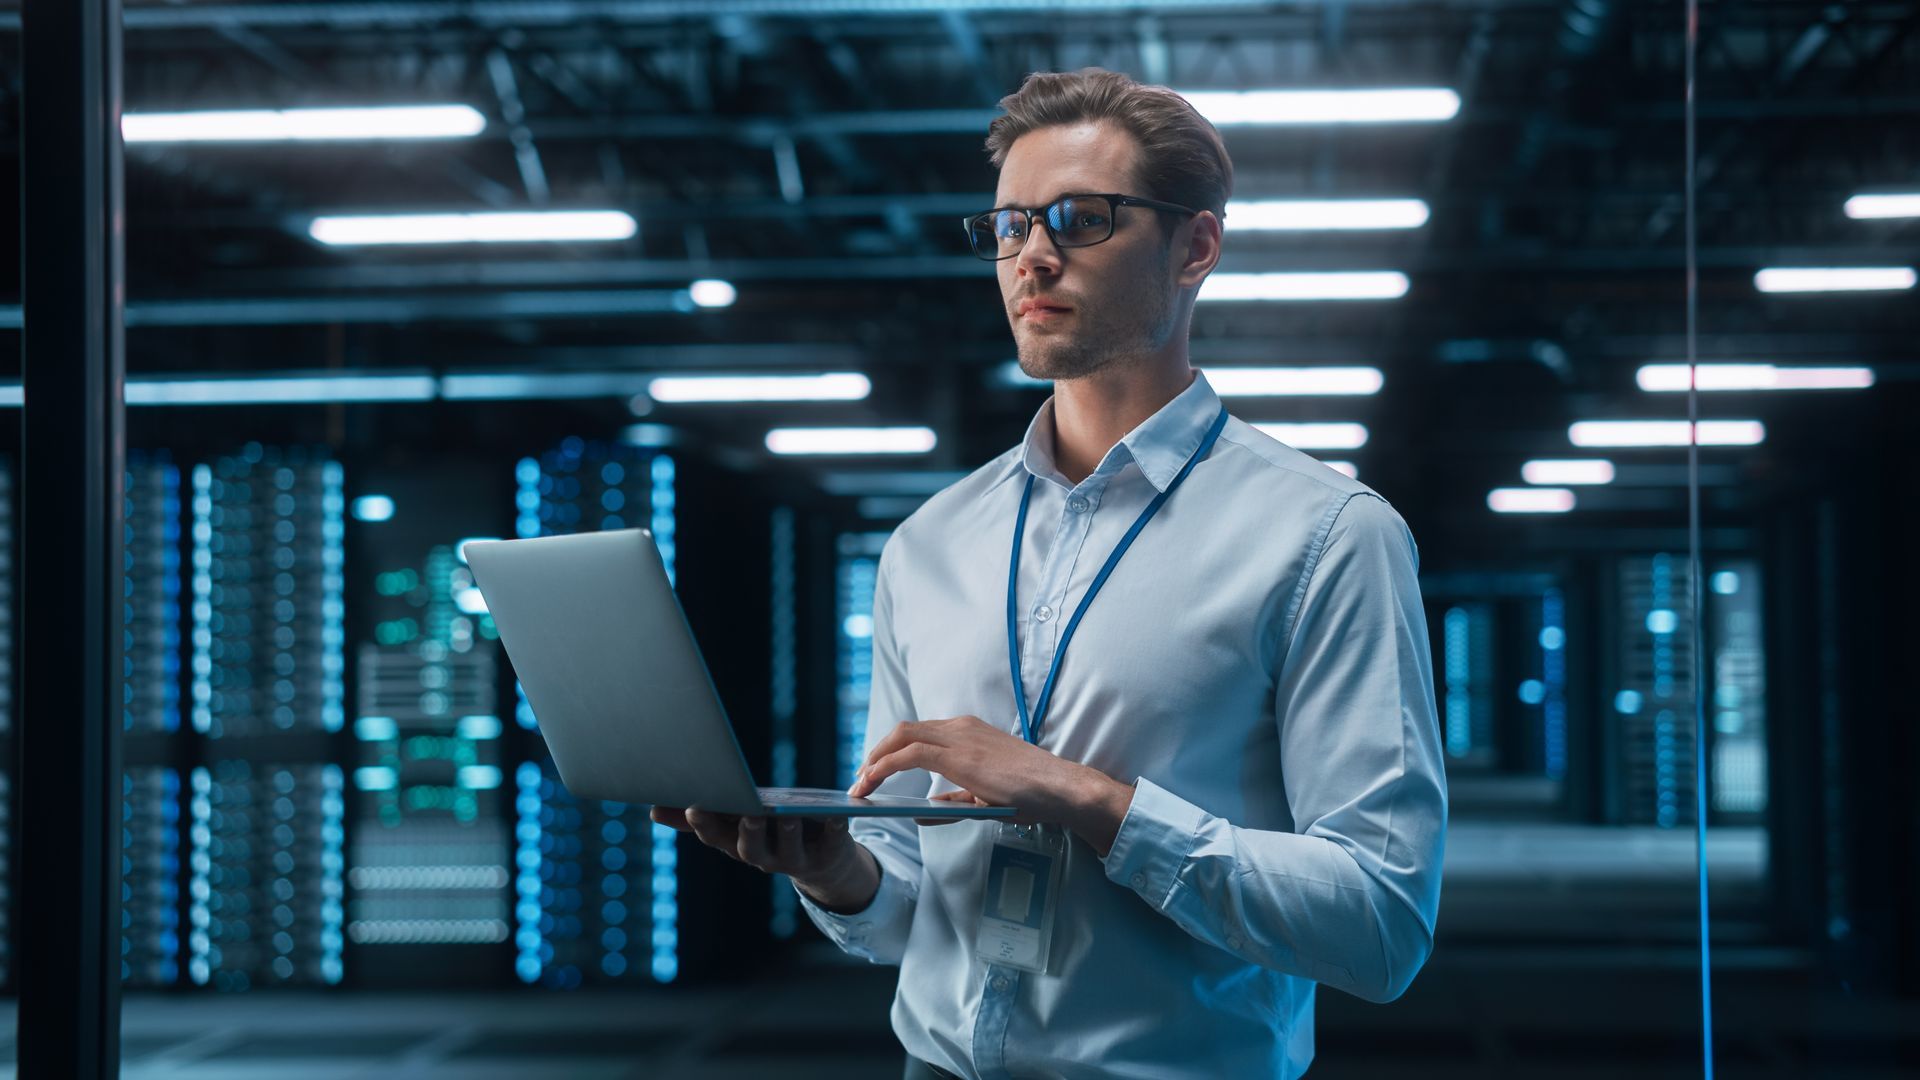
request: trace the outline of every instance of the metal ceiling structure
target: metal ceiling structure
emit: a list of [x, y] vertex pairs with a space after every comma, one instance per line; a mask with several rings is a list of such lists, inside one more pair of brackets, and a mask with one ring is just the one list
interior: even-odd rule
[[[1012, 354], [989, 267], [966, 254], [957, 217], [988, 202], [995, 180], [980, 144], [996, 100], [1030, 71], [1100, 65], [1187, 90], [1444, 85], [1461, 95], [1460, 115], [1442, 124], [1224, 128], [1242, 198], [1417, 197], [1432, 207], [1425, 227], [1383, 233], [1237, 233], [1230, 213], [1223, 271], [1391, 269], [1411, 276], [1409, 295], [1391, 303], [1204, 304], [1193, 326], [1196, 362], [1373, 362], [1387, 373], [1387, 391], [1366, 406], [1381, 464], [1365, 477], [1393, 497], [1395, 451], [1436, 447], [1461, 458], [1467, 504], [1520, 454], [1552, 451], [1575, 414], [1635, 415], [1659, 410], [1632, 386], [1638, 363], [1684, 357], [1682, 6], [1599, 0], [1337, 0], [1327, 3], [821, 0], [418, 0], [392, 3], [133, 3], [126, 13], [128, 111], [428, 102], [467, 103], [488, 119], [477, 139], [355, 145], [135, 145], [128, 147], [129, 370], [133, 374], [315, 368], [634, 367], [676, 354], [716, 367], [801, 365], [821, 347], [845, 351], [876, 376], [872, 401], [820, 415], [923, 421], [966, 416], [933, 465], [971, 465], [1017, 437], [1038, 398], [1031, 390], [993, 389], [985, 374]], [[1910, 365], [1920, 307], [1901, 297], [1779, 298], [1756, 291], [1753, 273], [1767, 265], [1912, 264], [1920, 255], [1920, 227], [1847, 219], [1840, 206], [1853, 193], [1912, 182], [1920, 171], [1920, 10], [1910, 4], [1728, 3], [1707, 9], [1699, 38], [1701, 357]], [[306, 237], [317, 213], [538, 208], [623, 208], [640, 223], [623, 242], [451, 248], [325, 248]], [[0, 5], [0, 154], [17, 163], [18, 12]], [[734, 281], [740, 300], [725, 310], [692, 309], [674, 295], [700, 277]], [[1283, 400], [1247, 406], [1271, 419], [1343, 416], [1352, 404]], [[18, 323], [16, 268], [0, 279], [0, 334]]]

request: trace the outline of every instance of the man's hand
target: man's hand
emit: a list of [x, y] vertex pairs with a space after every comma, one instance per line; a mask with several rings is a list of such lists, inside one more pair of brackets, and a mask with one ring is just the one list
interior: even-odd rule
[[864, 797], [892, 774], [919, 768], [940, 775], [963, 790], [939, 797], [979, 805], [1014, 806], [1019, 811], [1013, 821], [1024, 824], [1059, 823], [1085, 838], [1103, 858], [1120, 828], [1133, 793], [1132, 787], [1084, 764], [1068, 761], [969, 715], [954, 718], [900, 723], [868, 752], [849, 794]]
[[850, 913], [866, 908], [878, 887], [878, 865], [866, 848], [849, 836], [847, 818], [812, 820], [789, 817], [738, 816], [707, 811], [654, 806], [650, 813], [652, 820], [683, 832], [693, 832], [703, 843], [763, 872], [787, 875], [819, 905], [831, 911]]

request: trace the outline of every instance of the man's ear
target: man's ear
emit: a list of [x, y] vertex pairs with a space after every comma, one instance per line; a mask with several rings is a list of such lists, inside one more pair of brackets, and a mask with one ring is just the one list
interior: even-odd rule
[[1178, 269], [1177, 283], [1182, 288], [1197, 287], [1209, 275], [1220, 260], [1223, 236], [1222, 222], [1213, 212], [1202, 210], [1181, 229], [1188, 235], [1183, 257]]

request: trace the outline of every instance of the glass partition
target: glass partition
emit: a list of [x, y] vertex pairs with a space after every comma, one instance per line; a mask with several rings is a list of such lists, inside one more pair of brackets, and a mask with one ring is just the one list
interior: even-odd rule
[[[1916, 822], [1910, 687], [1916, 392], [1914, 6], [1565, 3], [903, 3], [801, 1], [703, 5], [148, 5], [126, 8], [127, 438], [123, 595], [120, 968], [127, 1072], [310, 1065], [577, 1074], [669, 1063], [690, 1075], [898, 1076], [897, 969], [835, 948], [791, 887], [650, 819], [645, 805], [573, 796], [461, 549], [465, 541], [646, 528], [757, 784], [846, 787], [869, 737], [902, 707], [881, 681], [883, 554], [931, 499], [1018, 445], [1055, 387], [1023, 368], [993, 265], [974, 256], [962, 219], [997, 205], [986, 130], [1028, 73], [1098, 66], [1179, 91], [1218, 130], [1234, 167], [1220, 263], [1194, 299], [1187, 357], [1300, 492], [1383, 498], [1412, 535], [1421, 605], [1413, 674], [1444, 763], [1448, 819], [1434, 946], [1406, 993], [1379, 1003], [1304, 978], [1313, 1029], [1286, 1044], [1316, 1075], [1888, 1074], [1912, 1065]], [[0, 701], [0, 986], [24, 994], [14, 975], [19, 730]], [[0, 197], [20, 191], [19, 5], [0, 6]], [[0, 566], [17, 550], [20, 461], [0, 454]], [[0, 578], [0, 684], [16, 686], [15, 582]], [[0, 366], [0, 430], [18, 445], [24, 394], [16, 359]], [[21, 341], [20, 269], [0, 265], [0, 343]]]
[[[1750, 446], [1734, 453], [1701, 446], [1695, 483], [1703, 676], [1697, 695], [1710, 802], [1707, 807], [1715, 1058], [1730, 1070], [1766, 1057], [1804, 1075], [1856, 1076], [1912, 1068], [1914, 946], [1897, 913], [1913, 910], [1916, 882], [1906, 866], [1920, 817], [1909, 794], [1916, 750], [1901, 718], [1912, 712], [1901, 657], [1911, 651], [1911, 570], [1900, 539], [1911, 526], [1916, 403], [1910, 354], [1915, 306], [1915, 142], [1902, 100], [1916, 59], [1911, 5], [1886, 8], [1706, 9], [1699, 23], [1692, 170], [1698, 274], [1687, 299], [1699, 314], [1693, 378], [1670, 352], [1638, 377], [1647, 396], [1690, 397], [1702, 429], [1742, 430]], [[1728, 847], [1747, 838], [1768, 871], [1752, 893], [1729, 882]]]

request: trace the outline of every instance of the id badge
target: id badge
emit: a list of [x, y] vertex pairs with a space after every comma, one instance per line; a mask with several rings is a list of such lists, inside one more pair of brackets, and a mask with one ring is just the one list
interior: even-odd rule
[[988, 858], [986, 884], [975, 950], [979, 959], [1036, 973], [1046, 973], [1056, 904], [1065, 858], [1065, 831], [1059, 827], [1015, 825], [997, 822]]

